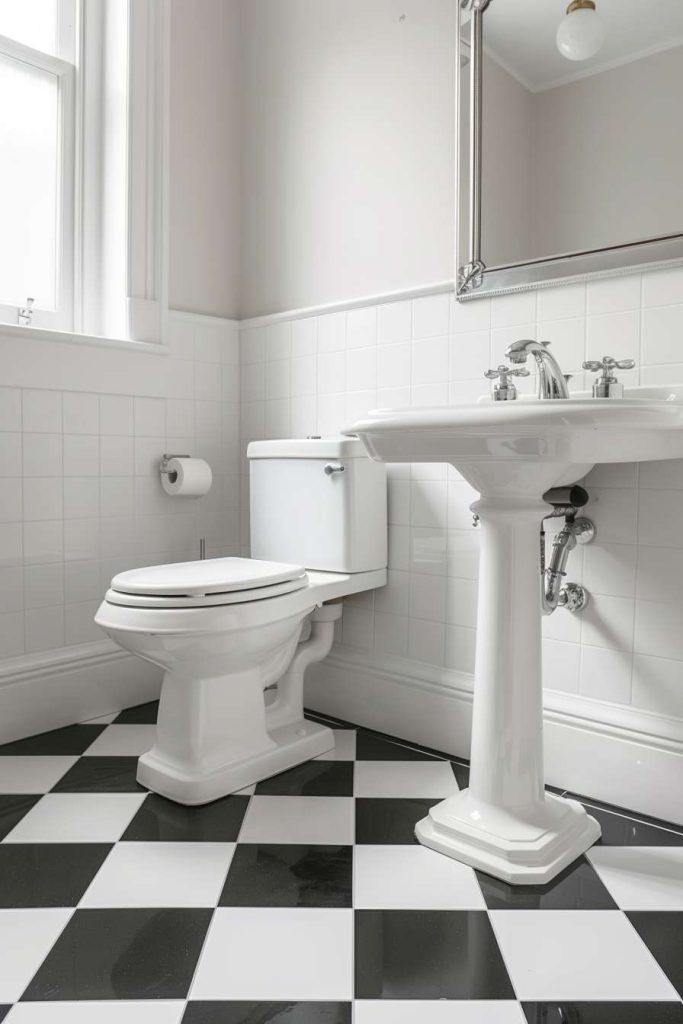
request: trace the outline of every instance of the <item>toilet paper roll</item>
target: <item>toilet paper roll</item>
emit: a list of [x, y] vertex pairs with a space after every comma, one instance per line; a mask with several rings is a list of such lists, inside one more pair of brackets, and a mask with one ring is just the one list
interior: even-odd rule
[[165, 492], [170, 496], [197, 497], [207, 494], [210, 489], [212, 482], [212, 470], [208, 463], [204, 460], [196, 458], [174, 458], [169, 460], [167, 465], [168, 473], [162, 473], [162, 485]]

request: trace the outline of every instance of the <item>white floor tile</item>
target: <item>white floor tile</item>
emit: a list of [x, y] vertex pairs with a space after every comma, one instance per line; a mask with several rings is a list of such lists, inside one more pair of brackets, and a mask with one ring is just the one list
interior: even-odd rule
[[77, 756], [1, 756], [0, 761], [0, 793], [7, 794], [17, 793], [26, 794], [47, 793], [78, 760]]
[[6, 1020], [6, 1024], [180, 1024], [185, 1008], [185, 1002], [176, 1000], [172, 1001], [150, 1000], [136, 1001], [95, 1001], [73, 1002], [66, 1001], [17, 1003], [11, 1010]]
[[5, 843], [70, 842], [113, 842], [118, 840], [146, 797], [146, 793], [117, 794], [87, 793], [60, 793], [46, 795], [26, 814], [4, 840]]
[[353, 981], [353, 914], [352, 910], [322, 909], [219, 908], [214, 915], [191, 991], [191, 998], [197, 1000], [347, 1000], [351, 998]]
[[526, 1024], [526, 1019], [520, 1006], [516, 1002], [500, 1001], [459, 1001], [455, 1002], [448, 1000], [430, 1001], [410, 1000], [357, 1000], [354, 1005], [354, 1016], [355, 1024], [434, 1024]]
[[316, 760], [354, 760], [356, 747], [356, 734], [355, 730], [346, 729], [348, 730], [333, 730], [335, 738], [335, 748], [317, 757]]
[[526, 911], [505, 910], [490, 912], [490, 918], [517, 996], [521, 1001], [570, 1000], [576, 1002], [597, 1000], [640, 1001], [674, 1000], [678, 998], [674, 989], [626, 917], [620, 911]]
[[353, 844], [355, 828], [353, 799], [344, 797], [302, 797], [262, 796], [256, 795], [251, 799], [239, 838], [242, 843]]
[[454, 910], [487, 909], [473, 869], [454, 860], [417, 845], [361, 845], [354, 848], [354, 907], [362, 909], [449, 909]]
[[0, 1003], [8, 1003], [19, 999], [31, 979], [45, 958], [70, 918], [73, 910], [59, 909], [0, 910], [0, 988]]
[[458, 792], [458, 786], [449, 762], [435, 761], [358, 761], [355, 766], [354, 787], [355, 797], [393, 798], [444, 798]]
[[596, 846], [587, 855], [601, 879], [618, 905], [624, 910], [683, 911], [683, 847], [632, 847]]
[[170, 842], [126, 843], [117, 844], [111, 852], [81, 900], [80, 906], [89, 908], [136, 907], [212, 907], [217, 905], [236, 844], [207, 842], [197, 843]]
[[105, 729], [94, 741], [85, 753], [89, 756], [139, 756], [149, 750], [154, 744], [156, 733], [156, 726], [144, 724], [114, 724]]

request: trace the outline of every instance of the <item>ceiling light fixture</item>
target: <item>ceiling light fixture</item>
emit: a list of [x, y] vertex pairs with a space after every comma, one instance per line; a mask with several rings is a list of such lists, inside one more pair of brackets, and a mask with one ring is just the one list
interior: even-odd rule
[[556, 38], [557, 46], [560, 52], [566, 59], [574, 61], [584, 61], [594, 56], [601, 48], [605, 40], [605, 26], [597, 12], [594, 0], [572, 0], [566, 10], [566, 15], [558, 27]]

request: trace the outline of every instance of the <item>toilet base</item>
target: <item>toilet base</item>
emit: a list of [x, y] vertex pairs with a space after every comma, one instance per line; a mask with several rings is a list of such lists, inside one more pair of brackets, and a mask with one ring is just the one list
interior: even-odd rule
[[230, 762], [209, 773], [194, 774], [160, 758], [153, 749], [138, 759], [137, 781], [150, 790], [176, 802], [187, 805], [202, 805], [233, 793], [333, 749], [335, 745], [334, 734], [330, 728], [303, 719], [270, 729], [268, 734], [275, 746], [251, 757]]

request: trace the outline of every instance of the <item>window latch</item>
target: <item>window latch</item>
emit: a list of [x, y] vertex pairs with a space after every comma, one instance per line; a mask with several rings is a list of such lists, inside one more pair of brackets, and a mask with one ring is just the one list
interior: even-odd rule
[[26, 301], [26, 307], [20, 307], [18, 311], [18, 322], [20, 325], [27, 326], [32, 323], [34, 309], [33, 308], [34, 298], [28, 297]]

